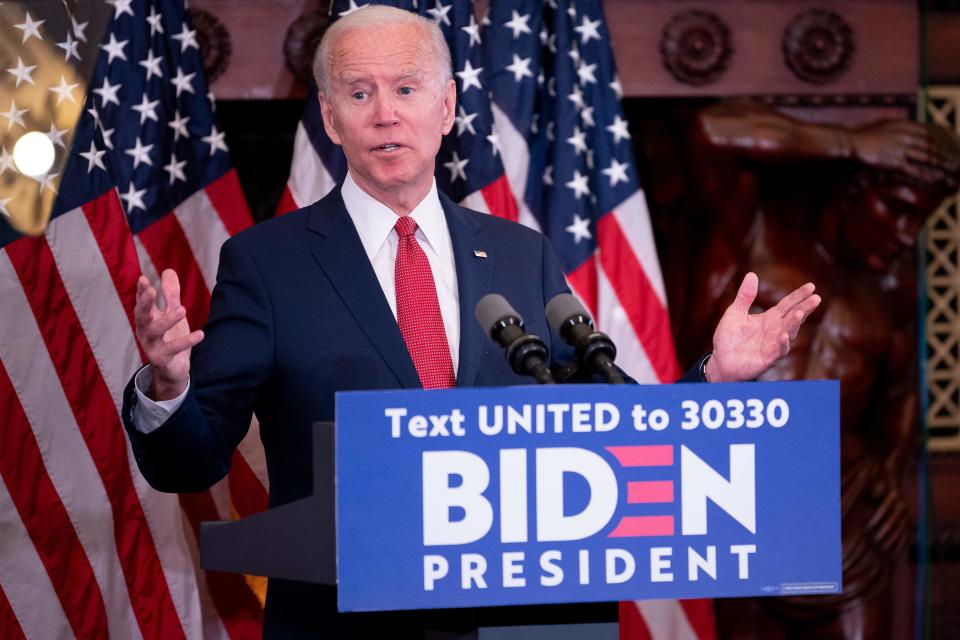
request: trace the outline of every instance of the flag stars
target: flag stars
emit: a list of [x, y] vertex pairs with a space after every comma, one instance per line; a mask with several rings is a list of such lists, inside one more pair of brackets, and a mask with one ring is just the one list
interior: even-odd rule
[[436, 23], [448, 26], [453, 26], [448, 15], [453, 5], [444, 5], [438, 0], [437, 0], [433, 9], [428, 9], [427, 11]]
[[43, 39], [39, 31], [39, 27], [46, 21], [44, 20], [34, 21], [28, 11], [25, 14], [25, 20], [23, 23], [14, 25], [16, 28], [21, 30], [23, 34], [22, 43], [26, 43], [32, 36], [42, 41]]
[[598, 65], [596, 64], [588, 64], [582, 59], [577, 68], [577, 74], [581, 84], [595, 84], [597, 81], [594, 72]]
[[81, 42], [87, 43], [87, 40], [85, 35], [85, 31], [89, 24], [88, 22], [79, 23], [71, 16], [70, 18], [74, 35]]
[[578, 170], [575, 170], [573, 179], [564, 185], [573, 190], [575, 198], [579, 200], [581, 196], [590, 196], [590, 191], [587, 183], [590, 176], [581, 174]]
[[127, 214], [131, 213], [138, 208], [144, 210], [146, 209], [143, 197], [146, 192], [146, 189], [137, 190], [131, 182], [126, 193], [120, 193], [120, 198], [124, 201]]
[[529, 67], [531, 63], [532, 58], [521, 58], [517, 54], [513, 54], [513, 62], [504, 68], [514, 74], [515, 82], [520, 83], [524, 77], [528, 77], [532, 78], [533, 74]]
[[583, 121], [585, 127], [595, 127], [595, 122], [593, 114], [595, 108], [592, 106], [588, 106], [580, 110], [579, 114]]
[[109, 35], [109, 42], [101, 45], [102, 49], [108, 53], [108, 64], [112, 63], [115, 58], [119, 58], [124, 61], [128, 61], [124, 49], [124, 47], [128, 44], [129, 40], [117, 41], [114, 33], [112, 31]]
[[479, 91], [483, 89], [479, 79], [479, 75], [483, 71], [483, 67], [474, 68], [469, 60], [466, 60], [463, 70], [455, 73], [462, 80], [462, 93], [464, 94], [472, 87], [476, 87]]
[[188, 139], [190, 136], [187, 128], [187, 124], [191, 117], [181, 117], [180, 113], [178, 112], [174, 114], [174, 118], [167, 124], [173, 130], [174, 136], [174, 142], [177, 142], [181, 136]]
[[579, 127], [575, 125], [574, 131], [572, 136], [566, 139], [566, 142], [572, 145], [578, 157], [581, 153], [587, 152], [587, 147], [586, 143], [585, 132], [581, 131]]
[[589, 229], [590, 219], [588, 218], [582, 218], [577, 214], [575, 212], [573, 223], [565, 228], [565, 231], [573, 235], [575, 244], [579, 244], [581, 240], [589, 240], [593, 237]]
[[35, 83], [32, 77], [32, 71], [38, 67], [35, 65], [24, 65], [21, 58], [18, 55], [17, 62], [17, 66], [14, 68], [6, 69], [6, 72], [16, 77], [16, 82], [15, 86], [19, 87], [21, 83], [25, 81], [34, 86]]
[[16, 170], [12, 154], [8, 152], [5, 146], [0, 146], [0, 175], [4, 174], [8, 169], [12, 170]]
[[498, 155], [498, 153], [502, 151], [499, 139], [498, 134], [492, 133], [486, 136], [486, 140], [490, 143], [492, 147], [492, 151], [494, 156]]
[[338, 17], [343, 17], [348, 15], [364, 7], [362, 6], [358, 6], [354, 0], [349, 0], [348, 8], [342, 11], [338, 15]]
[[58, 130], [55, 123], [51, 123], [49, 132], [46, 135], [54, 145], [59, 146], [65, 149], [65, 143], [62, 141], [64, 136], [70, 129]]
[[9, 218], [10, 214], [6, 206], [13, 200], [13, 196], [5, 198], [0, 197], [0, 214], [1, 214]]
[[566, 97], [573, 103], [575, 107], [578, 111], [583, 110], [586, 106], [584, 99], [583, 91], [579, 88], [581, 87], [575, 85], [571, 91], [570, 95]]
[[68, 31], [66, 35], [66, 41], [56, 44], [56, 46], [64, 50], [65, 61], [69, 61], [73, 57], [78, 61], [82, 60], [78, 52], [78, 41], [73, 38], [71, 33]]
[[22, 116], [29, 111], [27, 108], [21, 109], [17, 109], [15, 101], [11, 99], [10, 107], [8, 111], [4, 112], [0, 112], [0, 117], [7, 119], [7, 132], [11, 129], [14, 124], [16, 124], [24, 128], [26, 126]]
[[32, 179], [38, 182], [41, 193], [45, 190], [48, 189], [56, 195], [57, 191], [54, 185], [55, 178], [60, 174], [55, 172], [53, 173], [49, 173], [38, 176], [31, 176]]
[[92, 173], [94, 167], [104, 170], [106, 169], [103, 161], [103, 157], [106, 152], [96, 148], [95, 143], [91, 140], [89, 151], [80, 153], [79, 155], [88, 161], [88, 173]]
[[135, 169], [142, 163], [152, 167], [152, 161], [149, 154], [154, 145], [153, 144], [143, 145], [139, 136], [135, 139], [135, 147], [125, 150], [125, 153], [131, 156], [133, 160], [133, 168]]
[[610, 178], [610, 187], [615, 187], [619, 182], [629, 183], [629, 179], [627, 175], [628, 163], [620, 163], [614, 157], [609, 167], [602, 170], [602, 173]]
[[189, 48], [200, 50], [196, 38], [196, 30], [192, 30], [188, 29], [187, 25], [183, 23], [181, 32], [172, 36], [172, 39], [179, 41], [181, 45], [181, 53], [183, 53]]
[[599, 32], [599, 28], [601, 24], [601, 20], [597, 20], [593, 21], [589, 20], [587, 16], [583, 16], [581, 25], [573, 28], [581, 37], [581, 44], [587, 44], [591, 39], [595, 39], [601, 42], [601, 37]]
[[156, 110], [160, 100], [150, 101], [145, 93], [144, 93], [140, 104], [134, 105], [131, 108], [140, 114], [140, 124], [143, 125], [147, 119], [158, 121]]
[[146, 18], [147, 22], [150, 24], [150, 35], [152, 37], [158, 33], [163, 34], [164, 32], [162, 24], [162, 14], [157, 12], [156, 11], [155, 7], [151, 6], [150, 13]]
[[455, 118], [455, 123], [457, 127], [457, 136], [461, 137], [465, 131], [469, 131], [473, 135], [477, 134], [473, 126], [473, 120], [477, 118], [479, 114], [475, 113], [467, 114], [462, 104], [459, 107], [458, 114]]
[[628, 140], [632, 138], [628, 130], [627, 121], [622, 118], [617, 113], [614, 123], [606, 127], [606, 130], [612, 134], [614, 138], [614, 144], [618, 143], [622, 140]]
[[623, 90], [619, 78], [615, 76], [613, 81], [611, 81], [608, 85], [615, 94], [618, 100], [622, 99], [623, 94]]
[[196, 74], [194, 73], [184, 74], [183, 69], [178, 67], [176, 76], [170, 80], [176, 86], [176, 96], [179, 98], [183, 90], [193, 94], [194, 90], [191, 83]]
[[203, 142], [210, 146], [210, 156], [213, 157], [218, 150], [227, 152], [228, 150], [225, 140], [225, 133], [218, 131], [215, 125], [212, 125], [210, 134], [201, 138]]
[[101, 97], [101, 107], [104, 107], [108, 104], [112, 103], [119, 106], [120, 102], [117, 93], [122, 86], [121, 83], [114, 85], [110, 85], [109, 78], [104, 77], [103, 83], [101, 87], [93, 90], [93, 92]]
[[184, 172], [184, 168], [186, 164], [186, 161], [178, 161], [174, 152], [171, 156], [170, 163], [164, 166], [163, 169], [169, 174], [170, 178], [169, 184], [172, 185], [178, 180], [186, 182], [186, 177]]
[[133, 18], [134, 14], [131, 5], [133, 0], [106, 0], [108, 4], [114, 5], [115, 10], [114, 15], [114, 19], [118, 19], [121, 15], [128, 14]]
[[511, 20], [505, 23], [504, 26], [510, 29], [513, 33], [513, 38], [516, 39], [522, 34], [533, 34], [529, 26], [530, 14], [522, 15], [515, 10], [513, 10]]
[[112, 136], [115, 130], [114, 128], [108, 129], [103, 129], [102, 124], [103, 123], [99, 123], [101, 130], [101, 135], [103, 139], [105, 147], [110, 150], [113, 150]]
[[451, 155], [451, 161], [443, 164], [451, 173], [450, 181], [454, 182], [457, 180], [466, 180], [465, 166], [471, 161], [468, 159], [461, 160], [457, 152], [455, 150]]
[[469, 23], [466, 27], [461, 27], [461, 30], [468, 34], [469, 38], [469, 47], [481, 44], [480, 25], [476, 23], [474, 16], [471, 14], [469, 18]]
[[553, 170], [553, 165], [547, 165], [544, 170], [542, 179], [544, 184], [550, 186], [554, 186], [554, 182], [552, 174]]
[[139, 65], [144, 67], [146, 70], [146, 76], [145, 80], [148, 81], [154, 75], [159, 78], [163, 78], [163, 73], [160, 68], [163, 57], [154, 55], [152, 50], [148, 50], [147, 58], [139, 62]]

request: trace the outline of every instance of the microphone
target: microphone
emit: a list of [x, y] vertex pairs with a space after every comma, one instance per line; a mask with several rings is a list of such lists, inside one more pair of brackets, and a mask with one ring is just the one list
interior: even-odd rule
[[546, 315], [551, 328], [569, 345], [574, 347], [577, 361], [603, 377], [606, 382], [613, 384], [625, 384], [624, 378], [614, 364], [616, 349], [611, 339], [603, 333], [595, 331], [592, 318], [577, 298], [569, 293], [564, 293], [551, 298], [546, 307]]
[[548, 351], [543, 341], [535, 335], [526, 333], [522, 319], [505, 298], [498, 294], [488, 294], [479, 301], [475, 308], [475, 316], [487, 335], [495, 342], [506, 349], [506, 357], [513, 371], [520, 375], [530, 375], [540, 384], [553, 384], [554, 380], [546, 362]]

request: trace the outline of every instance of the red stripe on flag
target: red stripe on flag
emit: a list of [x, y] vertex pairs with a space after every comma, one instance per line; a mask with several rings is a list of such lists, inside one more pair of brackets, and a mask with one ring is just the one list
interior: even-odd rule
[[632, 327], [643, 347], [660, 382], [674, 382], [680, 374], [676, 359], [668, 312], [658, 297], [614, 215], [610, 213], [600, 219], [597, 225], [600, 263], [630, 321]]
[[235, 170], [231, 168], [227, 173], [204, 188], [207, 195], [222, 221], [228, 232], [231, 236], [253, 224], [253, 219], [246, 202]]
[[[135, 328], [133, 316], [136, 293], [136, 283], [140, 270], [137, 253], [125, 214], [115, 190], [109, 191], [82, 206], [82, 210], [99, 248], [132, 328]], [[146, 360], [138, 341], [137, 342], [141, 360]]]
[[572, 289], [583, 302], [594, 317], [597, 317], [598, 295], [598, 283], [596, 265], [596, 259], [593, 255], [578, 267], [567, 274], [567, 280]]
[[716, 640], [717, 637], [713, 605], [713, 601], [709, 599], [693, 599], [691, 600], [680, 600], [679, 602], [684, 611], [689, 622], [698, 640]]
[[636, 604], [633, 601], [619, 602], [619, 636], [620, 640], [653, 640], [652, 636]]
[[23, 288], [82, 435], [103, 483], [113, 512], [113, 523], [118, 553], [134, 612], [144, 637], [178, 638], [184, 635], [141, 505], [135, 491], [127, 457], [125, 437], [115, 406], [57, 270], [51, 250], [44, 238], [22, 238], [5, 247]]
[[[241, 575], [214, 571], [205, 571], [208, 590], [223, 624], [232, 640], [258, 639], [262, 637], [263, 612], [259, 602]], [[209, 492], [191, 494], [180, 494], [180, 502], [199, 542], [200, 522], [221, 520]]]
[[26, 640], [26, 637], [19, 623], [2, 587], [0, 587], [0, 637], [10, 640]]
[[516, 222], [519, 218], [519, 213], [507, 176], [502, 174], [499, 178], [484, 187], [480, 190], [488, 209], [491, 214]]
[[181, 303], [187, 308], [187, 319], [192, 330], [200, 328], [206, 323], [209, 311], [209, 292], [206, 287], [202, 272], [193, 254], [183, 229], [173, 214], [167, 214], [142, 231], [138, 236], [149, 255], [158, 273], [168, 268], [173, 269], [178, 275], [181, 288]]
[[230, 489], [231, 501], [240, 517], [246, 517], [263, 511], [267, 508], [268, 493], [239, 450], [235, 450], [233, 456], [228, 480]]
[[276, 209], [276, 214], [277, 216], [297, 210], [299, 208], [293, 197], [292, 193], [290, 190], [289, 186], [285, 186], [282, 193]]
[[[4, 426], [0, 433], [0, 471], [18, 513], [49, 576], [75, 636], [79, 638], [106, 637], [108, 632], [105, 604], [91, 564], [71, 522], [70, 517], [46, 471], [38, 445], [5, 367], [0, 362], [0, 415]], [[0, 592], [0, 637], [7, 638], [22, 632], [1, 589]]]

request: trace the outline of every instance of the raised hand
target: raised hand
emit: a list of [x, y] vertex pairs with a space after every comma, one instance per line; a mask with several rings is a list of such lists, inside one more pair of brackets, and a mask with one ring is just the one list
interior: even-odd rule
[[756, 378], [789, 352], [791, 342], [796, 336], [802, 323], [819, 304], [822, 299], [813, 293], [815, 288], [812, 283], [808, 283], [790, 293], [771, 309], [759, 314], [750, 314], [749, 311], [758, 293], [759, 284], [757, 274], [750, 272], [744, 278], [733, 303], [728, 307], [717, 326], [713, 338], [713, 355], [706, 365], [706, 379], [711, 382], [732, 382], [750, 380]]
[[152, 368], [152, 384], [148, 394], [153, 400], [165, 400], [177, 397], [186, 389], [189, 379], [191, 349], [203, 339], [203, 332], [199, 330], [191, 332], [186, 317], [186, 310], [180, 303], [180, 286], [178, 276], [173, 270], [167, 269], [161, 274], [162, 308], [157, 291], [143, 274], [138, 279], [134, 316], [136, 335]]

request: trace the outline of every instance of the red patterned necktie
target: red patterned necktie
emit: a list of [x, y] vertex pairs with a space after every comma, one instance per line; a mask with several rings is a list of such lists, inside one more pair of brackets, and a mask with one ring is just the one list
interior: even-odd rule
[[395, 287], [398, 325], [424, 389], [447, 388], [456, 386], [451, 357], [437, 295], [436, 288], [428, 258], [415, 237], [417, 223], [408, 216], [401, 216], [395, 226], [399, 240], [395, 265]]

